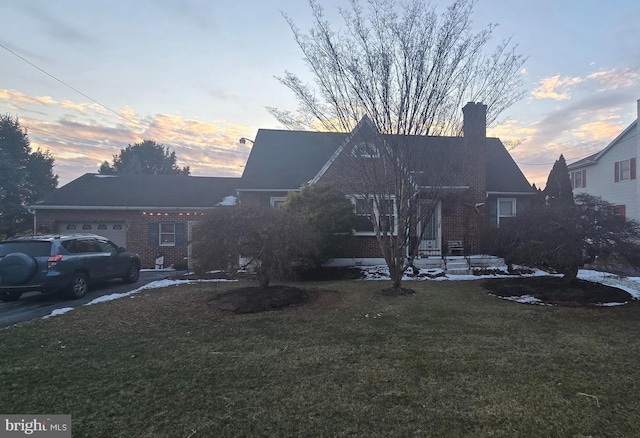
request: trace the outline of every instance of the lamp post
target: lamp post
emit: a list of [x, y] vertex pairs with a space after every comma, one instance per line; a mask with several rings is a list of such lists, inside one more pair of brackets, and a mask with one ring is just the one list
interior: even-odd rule
[[239, 140], [239, 144], [244, 145], [245, 145], [247, 141], [252, 142], [250, 143], [254, 144], [254, 140], [248, 139], [250, 138], [242, 137]]

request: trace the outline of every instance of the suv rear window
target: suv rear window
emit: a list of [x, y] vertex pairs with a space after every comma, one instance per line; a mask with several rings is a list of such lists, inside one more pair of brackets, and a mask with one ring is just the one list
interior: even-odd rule
[[0, 243], [0, 258], [12, 253], [24, 253], [34, 257], [43, 257], [51, 255], [51, 242], [35, 241], [17, 241], [15, 242], [6, 242]]

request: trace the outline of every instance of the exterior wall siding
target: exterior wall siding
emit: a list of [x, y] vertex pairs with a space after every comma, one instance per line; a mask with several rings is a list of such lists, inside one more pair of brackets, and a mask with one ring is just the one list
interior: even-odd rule
[[637, 131], [631, 130], [610, 149], [600, 157], [596, 164], [579, 168], [571, 168], [571, 171], [586, 168], [586, 187], [575, 189], [573, 193], [586, 193], [600, 197], [613, 204], [626, 206], [626, 218], [640, 220], [639, 202], [640, 198], [640, 180], [636, 175], [636, 179], [614, 182], [614, 163], [619, 161], [636, 158], [636, 167], [639, 154], [640, 142]]

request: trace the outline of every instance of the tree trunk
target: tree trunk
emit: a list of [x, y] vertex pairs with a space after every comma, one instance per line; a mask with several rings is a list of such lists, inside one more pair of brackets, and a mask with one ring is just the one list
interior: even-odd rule
[[262, 269], [258, 269], [257, 274], [258, 274], [259, 286], [260, 289], [266, 289], [268, 286], [270, 282], [270, 278], [266, 270]]
[[563, 279], [564, 282], [568, 283], [576, 279], [577, 277], [578, 272], [579, 268], [578, 266], [573, 266], [565, 269], [563, 273], [564, 274]]
[[402, 294], [402, 284], [403, 270], [397, 266], [392, 267], [394, 268], [390, 268], [390, 276], [392, 283], [392, 289], [394, 294]]

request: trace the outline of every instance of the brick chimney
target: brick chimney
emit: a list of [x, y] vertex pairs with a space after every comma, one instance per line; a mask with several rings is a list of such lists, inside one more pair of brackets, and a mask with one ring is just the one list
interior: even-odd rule
[[[470, 240], [474, 252], [479, 244], [479, 234], [483, 225], [487, 220], [488, 208], [486, 204], [486, 185], [487, 145], [486, 128], [486, 118], [487, 106], [481, 103], [468, 102], [463, 108], [463, 146], [465, 179], [469, 185], [469, 189], [464, 196], [463, 203], [467, 205], [466, 218], [468, 222], [466, 239]], [[478, 208], [479, 215], [469, 210], [470, 206], [483, 206]]]

